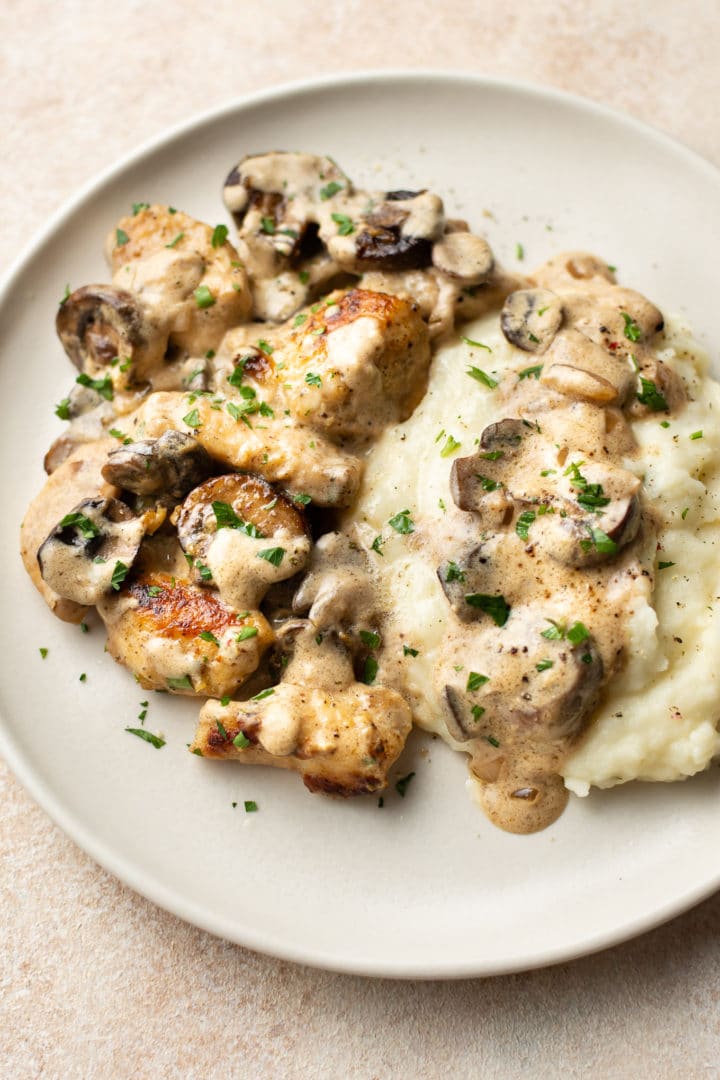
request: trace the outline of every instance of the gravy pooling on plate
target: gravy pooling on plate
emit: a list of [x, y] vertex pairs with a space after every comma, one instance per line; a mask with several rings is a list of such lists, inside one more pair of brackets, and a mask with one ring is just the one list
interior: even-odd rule
[[[311, 791], [348, 795], [382, 790], [415, 719], [467, 753], [487, 816], [510, 832], [532, 832], [555, 820], [565, 804], [564, 765], [584, 740], [613, 680], [627, 668], [635, 611], [650, 606], [663, 517], [644, 488], [634, 422], [669, 422], [686, 408], [686, 383], [659, 355], [664, 316], [644, 296], [619, 286], [605, 262], [583, 253], [558, 256], [528, 278], [513, 278], [498, 269], [486, 241], [445, 215], [441, 198], [427, 191], [360, 192], [330, 158], [274, 152], [245, 159], [228, 174], [223, 195], [240, 231], [233, 246], [225, 226], [210, 227], [173, 208], [137, 204], [107, 239], [113, 283], [81, 287], [62, 301], [57, 321], [60, 340], [81, 374], [57, 413], [71, 424], [46, 455], [47, 483], [26, 514], [22, 545], [27, 571], [56, 615], [75, 622], [94, 604], [108, 630], [108, 650], [147, 688], [206, 697], [192, 750], [196, 754], [294, 769]], [[456, 323], [483, 317], [506, 349], [500, 372], [500, 348], [468, 337], [454, 346]], [[439, 402], [458, 414], [452, 430], [427, 430]], [[456, 350], [464, 350], [455, 384], [446, 376]]]

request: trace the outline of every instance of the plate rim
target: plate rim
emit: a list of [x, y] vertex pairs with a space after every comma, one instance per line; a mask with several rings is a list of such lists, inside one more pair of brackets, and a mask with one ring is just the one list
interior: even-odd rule
[[[116, 853], [110, 845], [96, 838], [84, 822], [70, 811], [31, 766], [0, 715], [0, 751], [12, 773], [32, 798], [63, 832], [101, 867], [131, 889], [169, 913], [209, 933], [262, 954], [315, 968], [343, 974], [402, 979], [449, 980], [500, 975], [535, 969], [587, 956], [644, 934], [700, 903], [720, 888], [720, 867], [712, 878], [656, 908], [648, 915], [636, 917], [621, 925], [578, 941], [546, 948], [523, 961], [513, 960], [483, 962], [481, 958], [448, 963], [388, 959], [381, 964], [344, 959], [318, 945], [307, 948], [253, 927], [239, 934], [237, 926], [221, 915], [215, 915], [133, 865], [132, 860]], [[92, 176], [56, 209], [25, 246], [0, 279], [0, 308], [4, 305], [20, 276], [53, 235], [87, 201], [129, 168], [207, 125], [262, 105], [318, 91], [383, 83], [453, 85], [471, 87], [476, 91], [497, 90], [541, 99], [548, 103], [598, 116], [660, 143], [666, 149], [683, 157], [690, 167], [703, 172], [716, 183], [720, 183], [720, 167], [665, 131], [605, 104], [535, 82], [479, 75], [473, 71], [436, 68], [397, 69], [389, 68], [326, 75], [280, 83], [232, 99], [162, 129]]]

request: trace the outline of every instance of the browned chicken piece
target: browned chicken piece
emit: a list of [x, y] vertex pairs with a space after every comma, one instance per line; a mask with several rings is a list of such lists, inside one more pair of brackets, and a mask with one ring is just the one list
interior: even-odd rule
[[217, 347], [224, 333], [231, 327], [245, 321], [249, 315], [251, 302], [246, 273], [235, 248], [225, 238], [228, 233], [200, 222], [185, 213], [156, 205], [122, 218], [107, 239], [107, 253], [113, 272], [114, 286], [132, 292], [156, 321], [164, 325], [175, 348], [197, 357]]
[[358, 458], [342, 452], [318, 434], [298, 426], [291, 418], [275, 414], [250, 427], [227, 411], [227, 407], [243, 400], [235, 397], [226, 401], [223, 408], [213, 408], [213, 399], [203, 396], [189, 400], [193, 395], [157, 391], [130, 417], [124, 420], [123, 427], [133, 439], [153, 439], [172, 429], [192, 434], [215, 460], [233, 469], [257, 473], [270, 482], [279, 483], [298, 495], [307, 495], [319, 506], [347, 506], [353, 501], [361, 479], [362, 465]]
[[411, 712], [401, 695], [385, 687], [355, 683], [351, 660], [335, 634], [326, 634], [318, 644], [314, 625], [306, 621], [297, 621], [290, 626], [288, 633], [296, 638], [295, 650], [280, 685], [263, 691], [247, 702], [208, 701], [201, 710], [200, 721], [191, 750], [203, 756], [279, 767], [299, 772], [308, 790], [347, 797], [380, 790], [386, 786], [389, 771], [401, 752], [412, 725]]
[[274, 636], [266, 618], [257, 610], [239, 610], [225, 603], [215, 589], [201, 587], [187, 578], [187, 564], [174, 538], [160, 535], [145, 541], [136, 567], [118, 591], [104, 597], [97, 606], [108, 632], [108, 650], [115, 660], [128, 668], [145, 689], [168, 690], [178, 694], [223, 696], [233, 694], [255, 670]]
[[286, 405], [297, 422], [320, 430], [334, 440], [376, 438], [388, 424], [404, 421], [411, 414], [425, 393], [431, 354], [427, 328], [413, 304], [397, 296], [360, 289], [334, 293], [323, 303], [296, 317], [287, 337], [276, 351], [275, 362], [283, 365], [280, 372]]
[[25, 567], [32, 581], [53, 613], [64, 621], [79, 623], [87, 612], [86, 606], [62, 597], [44, 582], [38, 561], [38, 550], [56, 525], [83, 500], [98, 497], [113, 497], [119, 494], [116, 488], [102, 481], [101, 469], [109, 451], [117, 445], [114, 439], [107, 438], [79, 446], [47, 479], [42, 489], [30, 505], [25, 515], [21, 531], [21, 553]]

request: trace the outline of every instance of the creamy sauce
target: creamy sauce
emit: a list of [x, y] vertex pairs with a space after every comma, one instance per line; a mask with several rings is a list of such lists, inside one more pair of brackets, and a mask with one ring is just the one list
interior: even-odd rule
[[[116, 516], [57, 527], [42, 544], [39, 580], [33, 545], [23, 545], [26, 565], [54, 610], [71, 618], [94, 602], [108, 627], [108, 650], [146, 686], [222, 698], [265, 686], [247, 701], [205, 704], [194, 748], [202, 754], [294, 768], [312, 790], [351, 794], [382, 788], [413, 719], [468, 755], [475, 795], [492, 821], [513, 832], [532, 832], [556, 820], [571, 790], [633, 778], [668, 779], [697, 772], [720, 750], [716, 677], [700, 674], [700, 657], [719, 643], [711, 596], [677, 568], [690, 552], [704, 584], [712, 578], [720, 503], [720, 440], [710, 411], [720, 400], [696, 351], [663, 330], [663, 315], [646, 297], [617, 285], [606, 264], [587, 254], [561, 255], [521, 282], [498, 271], [486, 241], [446, 216], [441, 198], [429, 191], [361, 192], [330, 158], [275, 152], [244, 159], [227, 177], [223, 196], [240, 229], [235, 247], [223, 233], [168, 208], [148, 207], [123, 220], [107, 241], [114, 284], [79, 288], [60, 308], [58, 330], [70, 359], [93, 378], [67, 435], [47, 455], [55, 474], [29, 512], [27, 536], [43, 539], [52, 524], [117, 484]], [[332, 507], [338, 529], [312, 541], [298, 506]], [[272, 643], [281, 675], [273, 688], [261, 659]], [[99, 469], [107, 428], [122, 447]], [[460, 318], [477, 318], [462, 342], [450, 336]], [[87, 458], [93, 474], [62, 487]], [[652, 731], [641, 716], [652, 705]]]

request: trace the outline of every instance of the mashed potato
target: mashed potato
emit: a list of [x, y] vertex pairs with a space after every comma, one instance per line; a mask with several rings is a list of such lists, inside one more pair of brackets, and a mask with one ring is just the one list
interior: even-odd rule
[[[720, 751], [720, 691], [714, 659], [720, 652], [720, 600], [717, 582], [718, 546], [720, 542], [720, 427], [714, 421], [720, 407], [720, 385], [708, 377], [708, 359], [682, 322], [671, 319], [657, 341], [656, 354], [684, 380], [690, 401], [677, 415], [654, 414], [631, 423], [641, 454], [623, 465], [644, 476], [646, 495], [661, 517], [659, 537], [641, 557], [650, 570], [656, 566], [654, 591], [647, 576], [638, 580], [628, 628], [630, 646], [625, 669], [610, 683], [583, 740], [566, 760], [562, 771], [567, 788], [583, 796], [591, 785], [606, 787], [633, 779], [677, 780], [703, 770]], [[406, 508], [425, 531], [442, 539], [463, 525], [448, 488], [452, 457], [470, 453], [482, 429], [502, 416], [493, 389], [465, 374], [472, 365], [499, 382], [508, 368], [518, 369], [518, 354], [501, 333], [496, 314], [470, 324], [435, 355], [429, 390], [409, 421], [386, 431], [370, 453], [362, 492], [353, 516], [369, 547], [376, 535], [383, 537], [378, 567], [392, 624], [388, 634], [419, 654], [403, 654], [403, 677], [418, 724], [444, 737], [455, 749], [465, 749], [447, 734], [442, 696], [432, 677], [451, 614], [436, 573], [435, 552], [408, 549], [406, 538], [386, 528], [389, 518]]]

